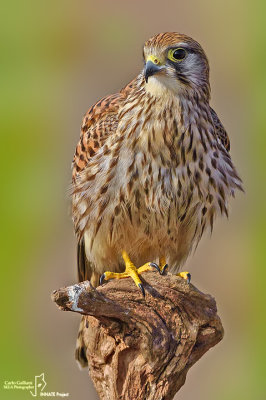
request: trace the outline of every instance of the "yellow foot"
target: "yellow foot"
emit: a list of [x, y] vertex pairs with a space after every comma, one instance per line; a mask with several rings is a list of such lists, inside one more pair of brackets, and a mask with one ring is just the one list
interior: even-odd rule
[[150, 262], [149, 262], [138, 268], [136, 268], [125, 251], [121, 252], [125, 263], [125, 272], [121, 273], [112, 272], [110, 271], [106, 271], [100, 278], [100, 285], [102, 284], [104, 280], [115, 279], [121, 279], [129, 277], [131, 277], [135, 283], [141, 290], [144, 297], [145, 297], [145, 291], [143, 285], [139, 276], [142, 273], [146, 271], [153, 270], [153, 268], [156, 268], [161, 274], [161, 270], [160, 268], [157, 264]]
[[166, 262], [166, 258], [164, 257], [160, 257], [159, 262], [159, 264], [160, 274], [163, 275], [165, 271], [168, 267], [168, 264]]
[[191, 279], [191, 274], [189, 272], [186, 271], [182, 272], [181, 272], [175, 275], [179, 276], [184, 279], [189, 283], [190, 283]]

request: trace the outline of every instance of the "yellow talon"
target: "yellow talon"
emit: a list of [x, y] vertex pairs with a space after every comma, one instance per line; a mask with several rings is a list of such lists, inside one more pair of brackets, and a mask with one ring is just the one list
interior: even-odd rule
[[159, 266], [161, 270], [166, 264], [166, 258], [164, 257], [160, 257], [159, 262]]
[[145, 263], [144, 265], [138, 268], [137, 269], [138, 274], [140, 274], [146, 271], [149, 271], [154, 270], [152, 266], [150, 264], [152, 263]]
[[122, 254], [125, 264], [125, 272], [121, 273], [112, 272], [108, 271], [103, 274], [100, 279], [100, 284], [102, 284], [104, 280], [115, 279], [121, 279], [129, 277], [131, 277], [135, 283], [141, 290], [143, 294], [145, 297], [145, 293], [139, 274], [149, 270], [153, 270], [151, 263], [147, 263], [137, 269], [130, 259], [126, 251], [123, 251]]
[[168, 264], [166, 262], [166, 258], [163, 256], [159, 258], [159, 265], [160, 273], [163, 274], [168, 266]]
[[189, 272], [186, 271], [182, 272], [181, 272], [176, 275], [179, 276], [184, 279], [189, 283], [190, 283], [191, 278], [191, 274]]

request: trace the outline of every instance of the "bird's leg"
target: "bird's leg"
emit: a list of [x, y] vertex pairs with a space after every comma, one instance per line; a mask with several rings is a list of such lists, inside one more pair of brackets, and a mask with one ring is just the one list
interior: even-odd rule
[[138, 268], [133, 264], [126, 251], [122, 251], [122, 256], [124, 260], [125, 264], [125, 272], [121, 273], [119, 273], [107, 271], [101, 276], [100, 280], [100, 284], [102, 284], [104, 280], [115, 279], [121, 279], [129, 277], [131, 277], [137, 286], [141, 289], [143, 296], [145, 296], [145, 293], [143, 285], [139, 276], [142, 273], [146, 271], [153, 270], [153, 268], [156, 268], [160, 273], [160, 269], [158, 265], [154, 263], [150, 262], [146, 263], [140, 267]]

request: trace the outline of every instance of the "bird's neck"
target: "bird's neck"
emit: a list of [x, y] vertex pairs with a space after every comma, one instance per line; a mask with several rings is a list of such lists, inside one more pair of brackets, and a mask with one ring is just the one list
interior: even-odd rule
[[203, 81], [199, 84], [193, 83], [184, 85], [177, 79], [171, 79], [168, 77], [160, 76], [159, 79], [155, 76], [150, 77], [146, 83], [144, 78], [141, 74], [139, 77], [139, 86], [144, 88], [145, 92], [149, 95], [155, 98], [159, 101], [163, 101], [172, 98], [172, 97], [177, 98], [181, 101], [191, 101], [196, 103], [203, 102], [208, 103], [210, 99], [210, 86], [208, 81]]

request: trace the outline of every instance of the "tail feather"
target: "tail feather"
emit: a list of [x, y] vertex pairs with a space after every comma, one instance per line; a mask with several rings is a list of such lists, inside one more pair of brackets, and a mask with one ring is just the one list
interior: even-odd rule
[[[94, 287], [98, 287], [100, 275], [94, 271], [94, 265], [87, 260], [85, 249], [85, 245], [84, 238], [83, 238], [78, 242], [77, 251], [78, 278], [79, 282], [81, 282], [85, 280], [89, 280]], [[88, 362], [86, 354], [86, 349], [83, 337], [83, 333], [86, 327], [86, 318], [84, 315], [81, 320], [79, 328], [77, 342], [76, 340], [75, 358], [80, 368], [85, 368], [88, 366]]]
[[75, 358], [78, 364], [80, 369], [85, 368], [88, 366], [88, 362], [86, 354], [86, 349], [83, 338], [83, 333], [85, 326], [86, 320], [84, 316], [83, 316], [80, 323], [79, 328], [78, 335], [76, 343], [75, 356]]

